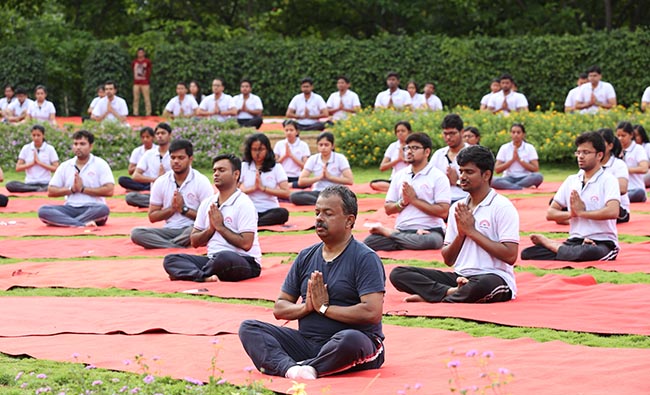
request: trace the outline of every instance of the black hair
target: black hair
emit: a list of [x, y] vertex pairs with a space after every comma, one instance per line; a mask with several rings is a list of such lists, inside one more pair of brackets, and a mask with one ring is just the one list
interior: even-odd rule
[[431, 138], [425, 133], [420, 132], [416, 132], [416, 133], [409, 134], [405, 142], [407, 145], [411, 142], [416, 142], [420, 143], [423, 147], [425, 149], [433, 150], [432, 149], [433, 146]]
[[459, 166], [464, 166], [470, 162], [480, 169], [481, 174], [484, 174], [487, 170], [491, 172], [489, 181], [491, 184], [493, 173], [494, 173], [495, 159], [491, 151], [486, 147], [478, 145], [472, 145], [464, 148], [458, 153], [456, 160]]
[[35, 88], [35, 92], [39, 90], [40, 89], [42, 89], [45, 93], [45, 94], [49, 93], [47, 92], [47, 88], [43, 85], [37, 85]]
[[104, 84], [100, 84], [97, 88], [97, 90], [99, 90], [104, 91], [105, 89]]
[[[242, 165], [241, 159], [234, 155], [235, 154], [228, 153], [230, 154], [221, 154], [217, 156], [213, 159], [212, 163], [213, 167], [215, 163], [222, 160], [227, 160], [230, 162], [232, 171], [234, 172], [237, 171], [241, 174], [241, 163]], [[239, 176], [236, 181], [238, 184], [239, 180]]]
[[642, 125], [638, 124], [639, 125], [634, 125], [634, 131], [641, 137], [642, 141], [642, 143], [649, 143], [650, 141], [650, 140], [648, 137], [648, 135], [645, 129]]
[[603, 138], [606, 144], [613, 144], [613, 146], [610, 154], [615, 157], [620, 157], [622, 150], [622, 146], [620, 142], [616, 137], [612, 129], [608, 128], [602, 128], [597, 131]]
[[188, 88], [188, 87], [187, 83], [183, 81], [178, 81], [180, 82], [177, 82], [176, 86], [181, 85], [183, 85], [187, 90]]
[[17, 95], [22, 94], [27, 95], [27, 93], [26, 89], [20, 86], [16, 88], [14, 93]]
[[514, 83], [514, 79], [511, 74], [505, 73], [500, 76], [499, 81], [505, 80], [509, 80]]
[[588, 74], [584, 72], [579, 74], [579, 79], [588, 79]]
[[619, 122], [616, 128], [618, 130], [622, 130], [627, 133], [633, 135], [634, 131], [634, 127], [633, 126], [630, 122], [626, 121], [623, 121]]
[[94, 135], [90, 132], [86, 130], [79, 130], [73, 134], [72, 139], [75, 140], [85, 139], [92, 145], [94, 142]]
[[447, 114], [444, 118], [441, 124], [441, 128], [444, 129], [452, 128], [461, 131], [463, 130], [464, 126], [462, 118], [457, 114]]
[[596, 152], [600, 152], [604, 154], [606, 150], [605, 141], [603, 137], [598, 132], [588, 131], [590, 132], [585, 132], [581, 134], [575, 139], [575, 144], [577, 148], [580, 144], [591, 143], [596, 151]]
[[34, 130], [38, 130], [39, 131], [44, 135], [45, 135], [45, 129], [42, 125], [38, 124], [34, 124], [31, 128], [30, 132]]
[[397, 129], [400, 125], [405, 127], [408, 130], [409, 134], [413, 132], [411, 124], [407, 121], [400, 121], [396, 123], [394, 127], [394, 133], [397, 133]]
[[[192, 94], [197, 102], [200, 102], [201, 98], [201, 87], [197, 80], [191, 80], [189, 84], [190, 86], [193, 82], [197, 87], [198, 91], [196, 95], [194, 95]], [[189, 87], [188, 85], [188, 89], [189, 91]], [[190, 93], [191, 95], [191, 92]]]
[[596, 65], [593, 65], [587, 69], [587, 73], [591, 73], [594, 72], [600, 75], [602, 72], [600, 67]]
[[435, 90], [435, 86], [436, 86], [434, 82], [428, 81], [424, 83], [425, 88], [427, 85], [431, 85]]
[[524, 124], [522, 123], [513, 123], [510, 129], [512, 129], [514, 127], [518, 127], [522, 129], [523, 134], [526, 134], [526, 130]]
[[299, 127], [298, 129], [298, 124], [296, 120], [290, 119], [285, 119], [282, 124], [284, 129], [287, 125], [293, 125], [296, 130], [296, 136], [299, 137], [300, 131]]
[[350, 78], [345, 75], [339, 75], [338, 77], [337, 75], [336, 81], [341, 80], [341, 79], [345, 81], [345, 82], [349, 84], [350, 82]]
[[493, 78], [491, 81], [491, 83], [496, 83], [494, 82], [499, 83], [500, 83], [500, 78]]
[[139, 47], [136, 52], [143, 51], [146, 53], [145, 49], [143, 47]]
[[400, 78], [400, 74], [394, 71], [389, 71], [386, 76], [386, 79], [393, 77], [394, 77], [399, 80]]
[[334, 135], [330, 132], [321, 132], [317, 137], [317, 144], [321, 139], [325, 139], [328, 140], [333, 146], [334, 144]]
[[310, 77], [305, 77], [301, 79], [301, 85], [307, 83], [311, 85], [315, 84], [314, 83], [313, 79]]
[[8, 87], [9, 88], [13, 91], [15, 92], [15, 89], [13, 85], [8, 83], [8, 85], [7, 83], [4, 87], [5, 91]]
[[176, 151], [183, 150], [185, 150], [186, 154], [190, 157], [194, 156], [193, 155], [193, 147], [192, 143], [188, 140], [184, 139], [176, 139], [171, 142], [171, 143], [168, 150], [170, 154]]
[[221, 82], [222, 85], [225, 89], [226, 85], [224, 79], [221, 77], [217, 77], [213, 78], [212, 82], [217, 81]]
[[417, 83], [413, 80], [411, 80], [407, 82], [406, 86], [408, 87], [408, 85], [413, 84], [415, 86], [416, 90], [416, 92], [417, 92], [419, 88]]
[[468, 131], [473, 134], [477, 137], [480, 138], [481, 136], [480, 132], [477, 127], [472, 126], [468, 126], [464, 128], [463, 131]]
[[337, 184], [339, 185], [331, 185], [325, 188], [319, 193], [319, 197], [328, 197], [334, 195], [339, 196], [341, 200], [342, 204], [342, 208], [345, 215], [353, 215], [356, 219], [358, 212], [358, 207], [357, 198], [355, 194], [347, 187], [343, 185]]
[[116, 82], [112, 80], [109, 80], [104, 83], [104, 87], [105, 89], [106, 85], [113, 85], [113, 86], [117, 92], [118, 86]]
[[166, 130], [170, 135], [172, 132], [172, 128], [168, 123], [164, 122], [160, 122], [160, 123], [156, 125], [155, 130], [160, 129]]
[[246, 139], [244, 149], [244, 161], [250, 163], [254, 163], [252, 156], [251, 150], [253, 142], [259, 141], [261, 145], [266, 148], [266, 154], [261, 168], [261, 172], [268, 172], [272, 170], [276, 164], [275, 157], [270, 141], [266, 135], [262, 133], [256, 133], [251, 135]]
[[154, 131], [151, 127], [145, 126], [140, 131], [139, 135], [141, 136], [146, 133], [153, 137], [155, 136], [155, 132]]
[[240, 80], [240, 85], [244, 83], [248, 83], [251, 87], [252, 89], [253, 84], [251, 80], [247, 78], [244, 78]]

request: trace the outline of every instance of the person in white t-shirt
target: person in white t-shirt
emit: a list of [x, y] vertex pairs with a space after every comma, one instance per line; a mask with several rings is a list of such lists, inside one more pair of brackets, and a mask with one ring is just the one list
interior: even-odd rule
[[374, 190], [385, 192], [389, 189], [392, 177], [398, 172], [409, 165], [405, 160], [405, 154], [403, 150], [407, 137], [412, 133], [412, 128], [410, 123], [406, 121], [401, 121], [396, 123], [394, 129], [394, 133], [398, 140], [389, 145], [385, 152], [384, 157], [378, 169], [383, 172], [391, 169], [391, 175], [390, 179], [375, 179], [370, 182], [370, 187]]
[[422, 110], [427, 108], [427, 104], [423, 94], [418, 93], [418, 87], [416, 82], [411, 80], [407, 82], [407, 89], [406, 89], [409, 94], [411, 98], [411, 108], [414, 110]]
[[35, 96], [36, 100], [33, 101], [28, 110], [26, 120], [28, 121], [35, 120], [41, 122], [48, 122], [53, 125], [56, 125], [55, 117], [56, 115], [56, 110], [54, 104], [50, 101], [46, 100], [47, 96], [47, 91], [46, 87], [42, 85], [38, 85], [35, 89]]
[[[634, 126], [634, 138], [635, 142], [643, 147], [647, 154], [650, 160], [650, 140], [647, 133], [645, 129], [642, 125], [639, 124]], [[650, 171], [644, 175], [644, 181], [646, 188], [650, 187]]]
[[21, 87], [17, 87], [15, 93], [16, 99], [11, 102], [7, 107], [5, 114], [5, 121], [12, 123], [18, 123], [23, 122], [26, 118], [30, 107], [33, 101], [27, 97], [27, 91]]
[[564, 109], [565, 113], [571, 113], [576, 111], [576, 105], [579, 95], [581, 86], [586, 83], [589, 82], [587, 73], [580, 73], [577, 82], [577, 86], [570, 90], [566, 97], [564, 105]]
[[164, 110], [163, 115], [164, 118], [174, 119], [179, 118], [191, 118], [196, 115], [197, 110], [199, 106], [193, 95], [188, 95], [188, 90], [186, 82], [177, 82], [176, 89], [177, 96], [173, 97], [167, 104]]
[[193, 96], [196, 102], [199, 104], [204, 100], [205, 96], [202, 92], [199, 83], [195, 80], [191, 80], [188, 86], [189, 92], [189, 94]]
[[488, 104], [488, 110], [495, 114], [500, 114], [507, 115], [511, 112], [515, 112], [528, 111], [528, 102], [525, 96], [521, 93], [515, 91], [515, 83], [513, 77], [508, 74], [503, 74], [500, 78], [500, 82], [501, 90], [493, 94], [490, 98]]
[[45, 141], [45, 128], [40, 125], [33, 125], [31, 131], [32, 143], [24, 145], [20, 152], [16, 166], [16, 172], [26, 172], [25, 182], [15, 181], [8, 182], [6, 186], [7, 190], [14, 193], [47, 191], [53, 173], [57, 168], [59, 164], [59, 158], [55, 149]]
[[110, 208], [106, 205], [105, 198], [113, 195], [115, 181], [111, 169], [107, 162], [91, 153], [94, 141], [94, 135], [86, 130], [79, 130], [72, 135], [73, 143], [72, 149], [76, 156], [64, 162], [57, 168], [49, 184], [48, 191], [48, 197], [65, 197], [65, 205], [43, 205], [38, 210], [38, 216], [41, 221], [49, 225], [65, 227], [101, 226], [105, 224], [110, 213]]
[[439, 97], [435, 93], [435, 84], [432, 82], [427, 82], [424, 86], [424, 94], [423, 96], [426, 104], [425, 109], [432, 111], [440, 111], [443, 109], [443, 105]]
[[577, 174], [571, 175], [565, 180], [556, 193], [546, 215], [547, 220], [559, 222], [570, 221], [569, 239], [561, 243], [540, 234], [533, 234], [529, 237], [535, 245], [524, 249], [521, 254], [522, 260], [551, 260], [579, 262], [584, 261], [615, 260], [619, 251], [616, 223], [620, 210], [620, 196], [619, 183], [615, 176], [602, 169], [601, 161], [605, 151], [605, 142], [599, 132], [585, 132], [577, 137], [575, 143], [577, 149], [575, 153], [580, 170]]
[[625, 121], [618, 124], [616, 130], [616, 134], [622, 146], [622, 158], [628, 166], [629, 175], [628, 194], [630, 202], [644, 202], [648, 199], [645, 188], [644, 177], [648, 172], [649, 166], [649, 160], [645, 149], [634, 141], [634, 129], [631, 123]]
[[215, 119], [220, 122], [224, 122], [232, 118], [237, 115], [237, 110], [231, 96], [225, 93], [224, 94], [225, 84], [222, 78], [215, 78], [212, 82], [212, 88], [213, 94], [206, 97], [200, 104], [197, 113], [197, 115], [211, 119]]
[[299, 130], [304, 131], [311, 131], [316, 130], [321, 131], [326, 128], [327, 123], [320, 121], [321, 118], [327, 118], [329, 114], [326, 103], [322, 97], [313, 91], [313, 80], [308, 77], [301, 79], [301, 89], [302, 93], [293, 97], [288, 106], [285, 116], [290, 119], [295, 119]]
[[327, 104], [328, 111], [331, 116], [331, 121], [333, 122], [348, 118], [352, 113], [352, 115], [360, 111], [361, 107], [360, 101], [358, 95], [350, 89], [350, 81], [348, 77], [342, 75], [337, 77], [337, 92], [333, 92], [329, 97], [326, 104]]
[[622, 146], [612, 130], [608, 128], [598, 129], [598, 133], [604, 138], [606, 150], [601, 161], [601, 165], [606, 173], [610, 173], [617, 178], [621, 197], [619, 215], [617, 219], [617, 223], [625, 223], [630, 221], [630, 201], [627, 193], [629, 181], [629, 173], [627, 165], [623, 160], [619, 158], [622, 150]]
[[500, 79], [496, 78], [491, 81], [490, 88], [490, 93], [487, 94], [483, 96], [480, 102], [480, 110], [488, 110], [488, 105], [490, 100], [493, 95], [501, 90]]
[[575, 109], [583, 113], [595, 113], [602, 109], [608, 110], [616, 106], [617, 102], [615, 90], [611, 84], [607, 82], [601, 81], [602, 75], [600, 67], [596, 66], [592, 66], [587, 70], [589, 83], [582, 84], [576, 101]]
[[123, 123], [126, 122], [126, 118], [128, 114], [128, 105], [124, 99], [116, 95], [117, 91], [117, 84], [112, 81], [107, 81], [104, 85], [105, 97], [99, 100], [93, 110], [91, 115], [91, 119], [101, 122], [102, 121], [115, 121]]
[[141, 191], [150, 189], [150, 183], [143, 183], [135, 181], [130, 177], [134, 174], [138, 163], [145, 153], [151, 149], [158, 149], [157, 145], [153, 143], [155, 137], [155, 133], [153, 129], [149, 127], [143, 127], [140, 131], [140, 137], [142, 145], [134, 148], [129, 158], [128, 172], [129, 176], [121, 176], [118, 180], [119, 185], [129, 191]]
[[452, 203], [467, 196], [467, 193], [461, 189], [458, 183], [460, 172], [456, 159], [459, 152], [468, 145], [463, 141], [463, 132], [464, 124], [462, 118], [457, 114], [448, 114], [443, 119], [441, 125], [443, 138], [448, 145], [435, 151], [430, 161], [434, 166], [447, 175], [451, 189]]
[[386, 79], [386, 84], [388, 89], [379, 93], [376, 98], [374, 106], [376, 108], [386, 108], [398, 110], [403, 110], [408, 108], [412, 108], [412, 100], [410, 94], [405, 90], [399, 88], [400, 78], [399, 74], [395, 72], [388, 72]]
[[0, 99], [0, 121], [3, 120], [6, 115], [6, 111], [8, 107], [15, 99], [15, 91], [13, 85], [7, 84], [4, 88], [4, 97]]
[[480, 142], [481, 136], [480, 132], [476, 127], [472, 126], [468, 126], [463, 129], [463, 141], [464, 141], [466, 145], [480, 145]]
[[346, 157], [342, 154], [334, 152], [334, 135], [329, 132], [323, 132], [317, 137], [318, 153], [309, 157], [299, 177], [298, 184], [303, 187], [311, 186], [311, 191], [305, 191], [295, 192], [290, 195], [290, 201], [296, 205], [314, 205], [318, 198], [319, 192], [328, 186], [336, 184], [347, 185], [353, 185], [353, 174], [348, 161]]
[[[97, 105], [100, 100], [105, 97], [105, 93], [104, 86], [103, 84], [98, 86], [97, 91], [97, 95], [91, 102], [87, 110], [88, 117], [90, 117], [91, 116], [94, 109]], [[89, 118], [84, 118], [87, 119]]]
[[495, 177], [492, 183], [492, 187], [496, 189], [519, 190], [530, 187], [538, 187], [543, 181], [543, 176], [539, 171], [539, 163], [537, 153], [535, 147], [525, 141], [526, 135], [525, 126], [519, 122], [512, 125], [510, 132], [512, 141], [501, 146], [496, 157], [495, 173], [503, 173], [503, 177]]
[[296, 121], [291, 119], [283, 121], [284, 132], [286, 138], [275, 143], [274, 150], [275, 158], [277, 163], [281, 164], [288, 178], [288, 181], [292, 188], [302, 188], [298, 184], [299, 177], [303, 169], [305, 164], [311, 153], [309, 147], [306, 142], [300, 140], [298, 126]]
[[390, 273], [390, 280], [397, 290], [410, 294], [404, 301], [411, 302], [487, 303], [504, 302], [516, 298], [517, 289], [513, 267], [517, 259], [519, 244], [519, 218], [518, 213], [511, 201], [490, 187], [495, 161], [490, 149], [480, 146], [471, 146], [462, 150], [458, 155], [457, 159], [461, 170], [460, 185], [468, 194], [466, 198], [453, 204], [449, 212], [448, 224], [442, 255], [446, 265], [452, 267], [453, 271], [445, 271], [415, 267], [397, 267]]
[[407, 137], [403, 148], [405, 159], [409, 166], [396, 173], [391, 181], [390, 187], [387, 193], [384, 208], [387, 215], [398, 214], [394, 229], [383, 226], [374, 226], [370, 228], [370, 235], [363, 241], [366, 245], [374, 250], [415, 250], [440, 249], [443, 244], [445, 224], [451, 200], [450, 186], [444, 173], [433, 166], [428, 160], [432, 150], [432, 140], [426, 133], [413, 133]]
[[258, 226], [280, 225], [288, 222], [289, 214], [288, 210], [279, 206], [278, 198], [288, 200], [290, 193], [290, 189], [286, 174], [282, 166], [276, 162], [268, 137], [261, 133], [255, 133], [246, 139], [244, 153], [244, 159], [239, 186], [240, 190], [248, 195], [255, 205], [258, 215]]
[[148, 218], [153, 223], [165, 220], [164, 228], [136, 227], [131, 232], [131, 239], [133, 243], [148, 249], [161, 248], [184, 248], [190, 246], [190, 235], [199, 205], [202, 201], [211, 197], [214, 193], [211, 182], [203, 175], [191, 167], [193, 160], [193, 144], [187, 140], [177, 139], [172, 142], [169, 148], [172, 171], [166, 173], [155, 181], [152, 186]]
[[261, 272], [261, 251], [257, 231], [257, 212], [251, 199], [237, 188], [241, 172], [241, 160], [231, 154], [222, 154], [215, 158], [213, 164], [213, 177], [218, 193], [204, 200], [199, 207], [190, 237], [191, 245], [196, 248], [207, 245], [207, 256], [184, 254], [171, 254], [164, 257], [163, 266], [171, 280], [184, 280], [202, 282], [211, 282], [222, 281], [233, 282], [258, 277]]
[[644, 112], [650, 108], [650, 86], [648, 86], [645, 90], [642, 96], [641, 103], [641, 108]]
[[259, 130], [263, 122], [262, 114], [263, 112], [263, 103], [259, 96], [252, 93], [252, 81], [248, 79], [243, 79], [240, 83], [240, 94], [232, 98], [233, 104], [237, 111], [237, 121], [240, 126], [245, 127], [254, 127]]

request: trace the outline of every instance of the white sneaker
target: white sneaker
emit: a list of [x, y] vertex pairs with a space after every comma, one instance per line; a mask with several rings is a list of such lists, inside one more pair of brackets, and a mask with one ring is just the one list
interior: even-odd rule
[[291, 379], [298, 379], [313, 380], [317, 378], [317, 373], [315, 369], [311, 366], [305, 365], [295, 365], [288, 369], [285, 375], [286, 378]]

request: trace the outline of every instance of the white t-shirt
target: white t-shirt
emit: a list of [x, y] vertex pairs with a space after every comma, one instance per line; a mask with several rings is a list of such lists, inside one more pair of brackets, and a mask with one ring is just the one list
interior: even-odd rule
[[484, 95], [481, 100], [479, 105], [483, 105], [487, 107], [489, 106], [489, 102], [491, 98], [494, 94], [495, 93], [491, 92], [489, 93]]
[[[6, 110], [9, 105], [15, 100], [18, 100], [14, 97], [8, 101], [6, 97], [4, 97], [0, 99], [0, 112]], [[0, 114], [0, 118], [2, 115], [3, 114]]]
[[151, 149], [146, 152], [138, 162], [135, 168], [142, 170], [142, 175], [148, 177], [155, 178], [159, 177], [159, 170], [161, 163], [166, 173], [171, 170], [170, 157], [169, 151], [165, 152], [165, 153], [162, 157], [158, 149]]
[[[302, 159], [310, 156], [310, 149], [306, 142], [302, 141], [297, 137], [294, 143], [290, 144], [286, 138], [275, 143], [274, 150], [274, 154], [278, 157], [282, 157], [286, 152], [286, 145], [289, 144], [291, 152], [298, 158]], [[298, 177], [303, 169], [290, 158], [287, 158], [280, 163], [284, 169], [287, 176], [290, 177]]]
[[[386, 196], [386, 202], [398, 202], [402, 196], [402, 185], [405, 181], [413, 187], [418, 198], [423, 200], [430, 204], [443, 203], [451, 203], [451, 194], [449, 182], [447, 177], [431, 163], [428, 163], [426, 167], [416, 174], [413, 174], [411, 165], [395, 174], [391, 181], [389, 189]], [[410, 230], [440, 228], [445, 229], [445, 224], [442, 218], [433, 216], [422, 211], [413, 204], [409, 204], [398, 214], [395, 227], [399, 230]]]
[[[590, 82], [584, 84], [580, 86], [579, 94], [577, 100], [578, 101], [584, 103], [591, 101], [591, 94], [593, 92], [598, 102], [603, 103], [607, 103], [611, 99], [616, 99], [616, 93], [611, 83], [600, 81], [595, 90]], [[590, 107], [581, 110], [580, 113], [594, 113], [599, 111], [599, 107], [595, 104]]]
[[[51, 165], [55, 162], [59, 161], [58, 155], [53, 146], [44, 141], [39, 149], [37, 150], [33, 142], [23, 146], [20, 152], [18, 159], [22, 159], [27, 164], [34, 162], [34, 152], [37, 152], [40, 161], [48, 165]], [[35, 165], [25, 170], [25, 183], [31, 183], [46, 184], [50, 182], [52, 175], [50, 171], [39, 165]]]
[[[340, 177], [345, 169], [350, 169], [349, 163], [346, 157], [340, 153], [332, 152], [329, 160], [326, 165], [328, 170], [328, 173], [336, 177]], [[322, 174], [324, 166], [321, 155], [322, 154], [318, 153], [309, 157], [304, 167], [304, 168], [316, 176]], [[320, 191], [331, 185], [338, 185], [330, 180], [320, 180], [312, 185], [312, 191]]]
[[[623, 178], [629, 182], [629, 175], [628, 168], [625, 162], [622, 160], [611, 155], [610, 158], [606, 164], [602, 166], [605, 172], [612, 175], [618, 179]], [[629, 211], [630, 203], [629, 196], [627, 192], [621, 196], [621, 207]]]
[[387, 108], [392, 98], [392, 106], [396, 109], [401, 109], [407, 106], [412, 106], [412, 100], [410, 94], [405, 90], [397, 88], [392, 94], [389, 89], [381, 92], [377, 95], [375, 102], [375, 108], [380, 107]]
[[[115, 184], [114, 178], [110, 167], [106, 161], [100, 158], [90, 154], [89, 160], [79, 172], [84, 188], [98, 188], [107, 184]], [[77, 172], [76, 165], [77, 158], [75, 157], [64, 162], [57, 168], [49, 184], [50, 186], [71, 188], [74, 182], [74, 177]], [[77, 192], [65, 197], [66, 204], [75, 207], [82, 207], [91, 204], [105, 204], [105, 197], [91, 196], [85, 193]]]
[[[491, 240], [503, 243], [512, 243], [519, 244], [520, 237], [519, 232], [519, 214], [510, 200], [491, 189], [487, 196], [475, 207], [472, 213], [475, 220], [475, 228], [482, 234]], [[454, 272], [462, 276], [470, 276], [490, 273], [495, 274], [502, 278], [511, 290], [513, 299], [517, 293], [517, 289], [513, 267], [505, 262], [496, 258], [482, 248], [473, 239], [465, 238], [454, 265]], [[448, 225], [445, 237], [444, 245], [450, 245], [458, 235], [458, 229], [455, 217], [455, 212], [459, 202], [455, 202], [450, 208], [448, 220]], [[462, 202], [468, 205], [469, 197]]]
[[[511, 91], [505, 98], [507, 105], [508, 109], [501, 112], [506, 115], [513, 111], [516, 111], [520, 109], [528, 109], [528, 102], [526, 96], [518, 92]], [[493, 94], [490, 98], [488, 104], [488, 108], [495, 109], [493, 110], [501, 109], [504, 101], [504, 91], [500, 91]]]
[[309, 99], [306, 99], [304, 93], [299, 94], [293, 97], [289, 104], [288, 109], [293, 109], [298, 118], [297, 120], [300, 124], [309, 125], [316, 123], [319, 120], [305, 118], [306, 109], [308, 109], [310, 117], [320, 113], [322, 110], [328, 108], [323, 98], [319, 94], [312, 92], [310, 95]]
[[24, 102], [21, 104], [17, 99], [12, 101], [11, 104], [8, 105], [7, 109], [11, 115], [12, 113], [13, 115], [14, 116], [20, 116], [28, 111], [30, 107], [33, 102], [30, 98], [26, 98]]
[[[144, 145], [143, 145], [136, 147], [132, 152], [129, 159], [129, 163], [136, 164], [137, 166], [137, 164], [147, 151]], [[155, 144], [154, 143], [150, 149], [150, 150], [155, 149], [156, 151], [159, 147]]]
[[643, 147], [646, 152], [646, 155], [647, 153], [649, 160], [650, 158], [650, 142], [648, 143], [643, 143]]
[[[646, 88], [642, 96], [641, 102], [642, 101], [643, 104], [643, 102], [650, 103], [650, 86]], [[0, 109], [1, 107], [1, 102], [0, 104]]]
[[[254, 204], [258, 212], [261, 213], [279, 207], [278, 197], [260, 190], [256, 190], [248, 195]], [[271, 171], [260, 173], [262, 186], [273, 189], [277, 188], [280, 183], [287, 181], [287, 176], [282, 166], [277, 162]], [[256, 180], [256, 176], [258, 171], [255, 163], [251, 163], [243, 162], [240, 183], [247, 188], [254, 186]]]
[[32, 118], [41, 121], [48, 121], [51, 114], [56, 114], [55, 107], [52, 102], [45, 100], [41, 105], [37, 101], [33, 101], [28, 110], [28, 115]]
[[[331, 113], [333, 110], [337, 110], [343, 101], [343, 108], [347, 110], [352, 110], [356, 107], [360, 107], [361, 106], [359, 98], [357, 94], [351, 90], [347, 90], [342, 97], [340, 91], [333, 92], [329, 97], [326, 104]], [[338, 111], [333, 114], [332, 118], [334, 121], [344, 119], [348, 117], [351, 113], [344, 111]]]
[[[128, 107], [126, 101], [122, 98], [115, 95], [111, 103], [112, 108], [117, 111], [120, 116], [126, 117], [128, 114]], [[108, 97], [106, 96], [103, 98], [101, 98], [93, 109], [92, 115], [96, 117], [102, 116], [107, 113], [108, 103]], [[110, 112], [103, 120], [110, 120], [114, 121], [119, 120]]]
[[89, 106], [90, 109], [94, 109], [98, 103], [102, 98], [98, 96], [91, 101], [91, 102]]
[[[538, 155], [535, 148], [530, 144], [524, 141], [521, 146], [517, 149], [520, 159], [528, 163], [534, 160], [539, 160]], [[504, 176], [519, 177], [523, 177], [533, 172], [526, 169], [518, 162], [513, 162], [503, 173]], [[501, 146], [497, 154], [496, 159], [497, 161], [506, 162], [513, 158], [515, 146], [512, 141]]]
[[565, 100], [564, 106], [573, 108], [575, 111], [575, 107], [579, 97], [580, 86], [575, 87], [569, 91]]
[[[262, 101], [259, 96], [255, 95], [251, 93], [246, 100], [246, 108], [254, 111], [263, 110], [263, 105]], [[232, 104], [238, 111], [243, 108], [244, 98], [243, 94], [239, 94], [232, 98]], [[238, 119], [252, 119], [254, 116], [248, 112], [239, 112], [237, 116]]]
[[[400, 151], [402, 148], [399, 141], [395, 141], [389, 145], [385, 152], [384, 157], [389, 158], [390, 161], [394, 161], [399, 157]], [[391, 179], [394, 177], [397, 172], [409, 166], [406, 162], [401, 161], [392, 166]]]
[[[633, 141], [627, 149], [623, 149], [623, 158], [622, 158], [628, 167], [637, 167], [641, 161], [649, 162], [648, 156], [644, 148]], [[631, 173], [629, 176], [628, 190], [637, 189], [645, 189], [644, 174], [636, 173]]]
[[[190, 168], [188, 175], [182, 185], [177, 186], [174, 176], [174, 172], [169, 172], [155, 180], [151, 187], [150, 200], [150, 205], [159, 206], [164, 209], [172, 206], [173, 196], [175, 191], [179, 191], [183, 197], [184, 204], [191, 209], [197, 210], [202, 201], [209, 198], [214, 195], [214, 190], [208, 178], [196, 170]], [[164, 227], [175, 229], [182, 228], [193, 225], [194, 220], [177, 212], [167, 219]]]
[[[452, 162], [447, 155], [450, 148], [447, 146], [439, 149], [435, 151], [431, 158], [430, 162], [446, 176], [448, 167], [450, 166], [454, 168], [459, 177], [460, 176], [460, 172], [458, 164], [455, 157]], [[456, 185], [451, 185], [451, 195], [453, 201], [463, 198], [467, 196], [467, 192], [463, 191], [460, 187]], [[466, 142], [462, 148], [469, 146]], [[450, 180], [446, 177], [448, 184]]]
[[172, 114], [175, 118], [182, 114], [184, 116], [192, 116], [195, 112], [195, 110], [199, 107], [193, 95], [185, 95], [184, 99], [181, 101], [179, 97], [180, 96], [176, 96], [169, 101], [166, 106], [165, 110]]
[[411, 104], [413, 109], [415, 110], [419, 109], [423, 109], [427, 107], [427, 101], [423, 94], [417, 93], [415, 95], [411, 97]]
[[[232, 245], [217, 232], [211, 237], [207, 244], [208, 256], [223, 251], [232, 251], [241, 255], [253, 256], [259, 265], [261, 262], [261, 250], [258, 238], [257, 227], [258, 215], [253, 203], [247, 195], [238, 190], [219, 207], [222, 214], [224, 225], [235, 233], [239, 233], [254, 232], [254, 240], [251, 248], [247, 251]], [[219, 193], [203, 201], [199, 207], [194, 225], [197, 230], [202, 231], [210, 227], [208, 213], [210, 205], [218, 202]]]
[[215, 119], [220, 122], [223, 122], [233, 117], [230, 115], [222, 115], [223, 112], [229, 111], [235, 107], [232, 102], [232, 98], [229, 94], [222, 93], [219, 98], [220, 99], [215, 99], [215, 94], [207, 95], [200, 104], [199, 108], [204, 111], [213, 112], [217, 105], [221, 113], [220, 114], [212, 115], [207, 118], [211, 119]]
[[443, 105], [439, 97], [434, 94], [432, 94], [428, 99], [427, 97], [423, 95], [427, 105], [428, 109], [432, 111], [439, 111], [443, 109]]
[[[620, 191], [618, 181], [612, 174], [607, 173], [601, 168], [586, 184], [583, 189], [584, 170], [580, 170], [577, 174], [571, 175], [565, 180], [556, 193], [553, 200], [558, 203], [562, 208], [566, 207], [570, 212], [570, 199], [571, 191], [576, 190], [579, 194], [581, 199], [584, 203], [587, 211], [597, 210], [603, 208], [608, 201], [614, 200], [620, 203]], [[618, 242], [616, 223], [616, 219], [600, 220], [594, 220], [571, 216], [569, 238], [588, 238], [593, 240]]]

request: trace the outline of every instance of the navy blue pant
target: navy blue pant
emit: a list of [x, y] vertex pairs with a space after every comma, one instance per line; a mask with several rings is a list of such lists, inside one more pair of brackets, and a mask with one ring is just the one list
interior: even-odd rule
[[121, 176], [118, 180], [119, 185], [128, 190], [135, 191], [149, 191], [151, 184], [149, 183], [143, 183], [135, 181], [130, 177], [126, 176]]
[[319, 377], [347, 371], [354, 371], [380, 368], [384, 361], [384, 349], [380, 338], [372, 339], [362, 332], [354, 329], [348, 329], [340, 331], [330, 338], [320, 339], [307, 338], [295, 329], [280, 327], [265, 322], [254, 320], [246, 320], [240, 325], [239, 336], [244, 348], [258, 370], [266, 374], [284, 377], [289, 368], [296, 365], [309, 365], [315, 369]]
[[220, 281], [234, 282], [256, 277], [260, 275], [261, 269], [259, 265], [252, 256], [243, 256], [231, 251], [223, 251], [215, 254], [210, 257], [187, 254], [172, 254], [165, 256], [163, 263], [164, 268], [172, 280], [182, 280], [203, 282], [205, 278], [216, 274]]

